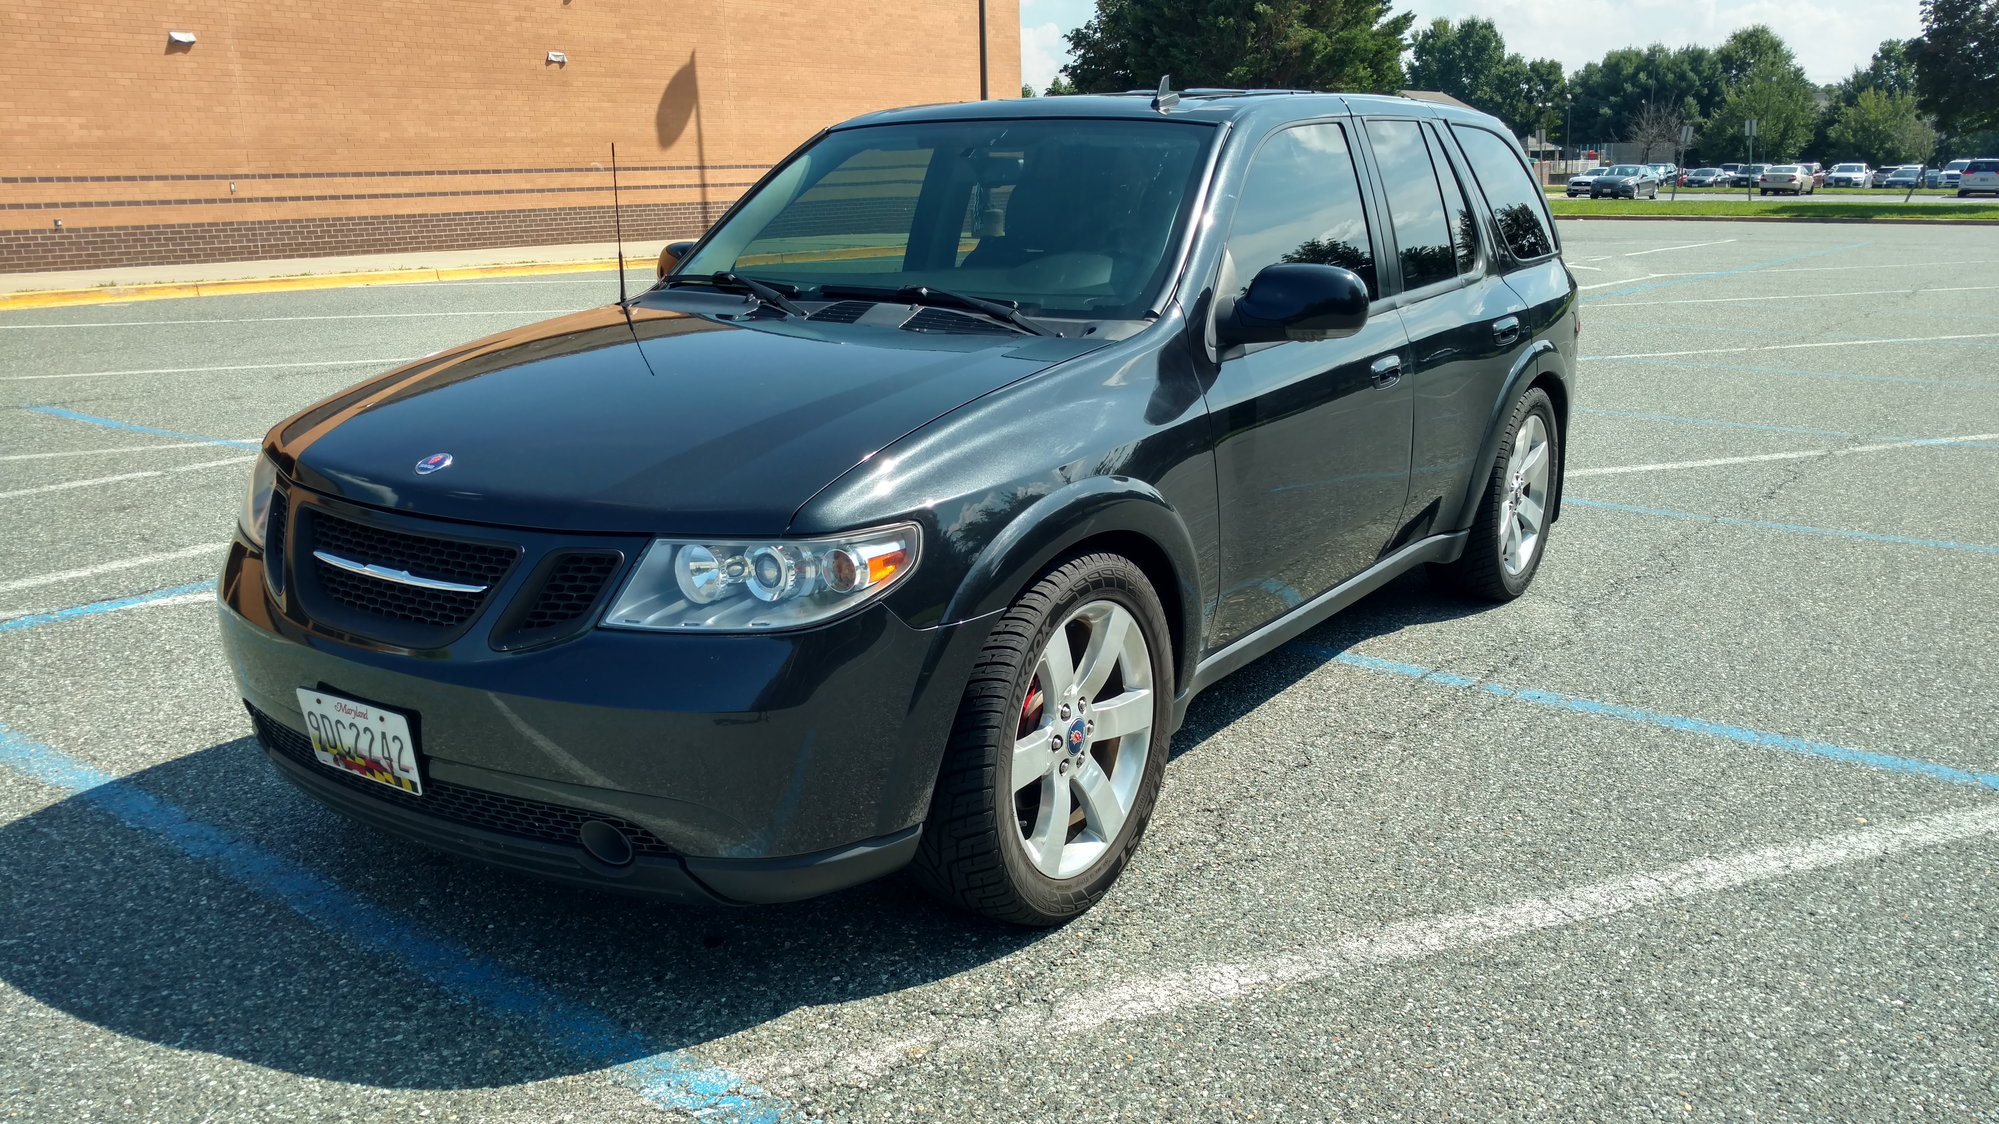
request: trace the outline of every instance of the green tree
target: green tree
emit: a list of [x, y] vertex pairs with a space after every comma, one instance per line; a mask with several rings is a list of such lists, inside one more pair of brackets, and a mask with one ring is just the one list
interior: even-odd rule
[[1076, 94], [1079, 90], [1065, 77], [1058, 74], [1051, 82], [1043, 92], [1043, 96], [1058, 96]]
[[1932, 114], [1946, 131], [1955, 132], [1999, 127], [1999, 0], [1921, 0], [1924, 34], [1912, 42], [1911, 51], [1916, 69], [1916, 86], [1920, 107]]
[[1020, 97], [1026, 99], [1034, 98], [1036, 94], [1032, 86], [1028, 84], [1022, 83]]
[[1526, 60], [1519, 54], [1506, 52], [1503, 38], [1491, 21], [1471, 16], [1454, 24], [1439, 18], [1414, 35], [1407, 81], [1411, 88], [1443, 92], [1504, 120], [1515, 133], [1528, 137], [1558, 120], [1567, 82], [1559, 62], [1548, 59]]
[[1798, 158], [1813, 139], [1819, 125], [1818, 92], [1799, 67], [1789, 47], [1769, 27], [1758, 25], [1735, 31], [1715, 53], [1727, 89], [1720, 103], [1706, 118], [1701, 134], [1702, 158], [1711, 162], [1748, 156], [1750, 145], [1743, 133], [1744, 120], [1751, 118], [1758, 120], [1758, 134], [1753, 145], [1756, 158], [1774, 161]]
[[1096, 15], [1067, 36], [1074, 59], [1063, 72], [1079, 91], [1096, 92], [1151, 87], [1168, 74], [1179, 89], [1204, 86], [1302, 88], [1389, 92], [1402, 86], [1401, 56], [1413, 15], [1394, 15], [1383, 0], [1097, 0]]
[[1881, 42], [1867, 66], [1858, 68], [1832, 90], [1832, 97], [1840, 107], [1856, 104], [1861, 91], [1871, 89], [1890, 94], [1900, 93], [1915, 94], [1917, 80], [1912, 51], [1915, 40], [1890, 39]]
[[1576, 144], [1603, 143], [1633, 136], [1643, 120], [1656, 120], [1661, 113], [1678, 115], [1684, 122], [1698, 125], [1714, 112], [1724, 100], [1726, 89], [1716, 51], [1696, 46], [1669, 49], [1660, 43], [1644, 48], [1624, 48], [1608, 52], [1602, 61], [1584, 64], [1569, 80], [1568, 91], [1573, 94], [1573, 119]]
[[1877, 167], [1927, 161], [1936, 147], [1936, 131], [1921, 118], [1914, 95], [1909, 93], [1888, 93], [1874, 88], [1860, 91], [1853, 105], [1842, 106], [1828, 132], [1829, 156], [1832, 160], [1859, 159]]

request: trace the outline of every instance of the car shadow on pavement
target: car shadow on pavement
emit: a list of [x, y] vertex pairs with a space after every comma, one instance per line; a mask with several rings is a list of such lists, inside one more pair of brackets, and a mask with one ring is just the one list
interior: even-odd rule
[[[459, 1001], [436, 977], [440, 958], [368, 947], [308, 919], [191, 848], [126, 824], [85, 793], [0, 826], [0, 980], [41, 1004], [130, 1038], [312, 1077], [383, 1088], [438, 1089], [498, 1087], [593, 1070], [605, 1061], [568, 1054], [545, 1028]], [[880, 996], [942, 980], [1041, 943], [1087, 941], [1089, 922], [1051, 933], [993, 925], [940, 906], [898, 876], [805, 903], [749, 909], [671, 906], [540, 883], [425, 850], [348, 821], [291, 788], [247, 736], [191, 753], [120, 780], [225, 836], [266, 871], [311, 870], [469, 964], [491, 966], [575, 1010], [600, 1014], [658, 1051], [687, 1048], [772, 1021], [796, 1009]], [[1188, 751], [1320, 666], [1324, 659], [1292, 650], [1275, 652], [1202, 695], [1173, 743], [1176, 755]], [[1483, 605], [1440, 598], [1418, 576], [1397, 581], [1304, 638], [1320, 648], [1344, 648], [1406, 626], [1468, 615]]]
[[344, 938], [154, 833], [127, 826], [85, 793], [0, 826], [0, 981], [49, 1008], [141, 1041], [232, 1058], [299, 1075], [383, 1088], [438, 1089], [498, 1087], [595, 1070], [607, 1059], [578, 1057], [560, 1047], [564, 1022], [593, 1012], [647, 1044], [632, 1056], [691, 1047], [774, 1019], [800, 1007], [847, 1002], [935, 982], [1049, 938], [1050, 934], [986, 923], [940, 906], [898, 877], [808, 902], [751, 909], [673, 906], [540, 883], [437, 854], [355, 824], [311, 801], [277, 776], [252, 738], [242, 738], [189, 754], [121, 780], [267, 859], [261, 870], [316, 872], [393, 920], [464, 954], [445, 960], [489, 966], [558, 1001], [536, 1021], [508, 1017], [456, 999], [431, 973], [448, 970], [432, 952], [409, 957]]
[[[1297, 639], [1318, 649], [1344, 652], [1375, 637], [1391, 634], [1403, 628], [1458, 619], [1496, 608], [1492, 603], [1461, 598], [1439, 590], [1421, 570], [1407, 573]], [[1170, 756], [1177, 759], [1324, 665], [1323, 655], [1302, 653], [1288, 644], [1246, 666], [1202, 693], [1190, 706], [1182, 726], [1173, 739]]]

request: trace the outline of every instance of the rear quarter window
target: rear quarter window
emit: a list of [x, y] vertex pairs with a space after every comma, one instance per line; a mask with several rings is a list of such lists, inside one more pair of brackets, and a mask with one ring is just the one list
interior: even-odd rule
[[1494, 133], [1476, 126], [1452, 125], [1453, 131], [1467, 156], [1472, 174], [1495, 218], [1502, 239], [1517, 259], [1534, 259], [1555, 253], [1556, 244], [1547, 213], [1544, 195], [1511, 145]]
[[1970, 163], [1964, 170], [1968, 173], [1990, 173], [1999, 172], [1999, 160], [1981, 160]]

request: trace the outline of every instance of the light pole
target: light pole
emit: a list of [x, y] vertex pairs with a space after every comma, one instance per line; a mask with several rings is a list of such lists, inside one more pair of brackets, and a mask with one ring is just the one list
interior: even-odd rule
[[986, 0], [979, 0], [978, 4], [980, 97], [981, 101], [990, 99], [989, 86], [987, 11]]

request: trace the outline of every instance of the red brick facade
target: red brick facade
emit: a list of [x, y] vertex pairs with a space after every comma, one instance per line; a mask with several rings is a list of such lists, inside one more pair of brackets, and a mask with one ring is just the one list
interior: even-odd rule
[[[920, 0], [911, 6], [832, 0], [812, 5], [755, 0], [330, 0], [315, 5], [215, 0], [10, 0], [0, 7], [0, 156], [0, 272], [610, 240], [608, 146], [618, 143], [626, 237], [693, 236], [776, 160], [825, 124], [878, 107], [979, 97], [978, 0]], [[1017, 0], [986, 0], [989, 91], [1009, 97], [1019, 88]], [[193, 46], [170, 43], [169, 31], [194, 32]]]

